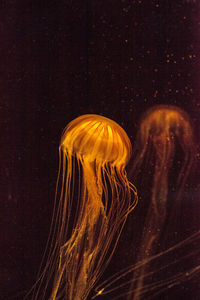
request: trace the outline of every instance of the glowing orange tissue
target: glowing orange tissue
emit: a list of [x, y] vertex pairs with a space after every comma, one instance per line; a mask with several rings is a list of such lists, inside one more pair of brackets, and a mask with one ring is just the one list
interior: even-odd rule
[[[169, 188], [169, 174], [170, 170], [174, 165], [179, 163], [178, 173], [173, 184], [176, 191], [176, 202], [179, 202], [184, 185], [192, 164], [195, 152], [195, 147], [192, 126], [188, 115], [182, 110], [174, 106], [160, 105], [152, 108], [144, 115], [141, 121], [137, 141], [137, 154], [132, 171], [135, 175], [142, 167], [145, 163], [145, 172], [153, 169], [150, 199], [143, 232], [140, 251], [138, 257], [138, 262], [144, 260], [153, 255], [159, 250], [158, 243], [166, 219], [167, 211], [167, 204]], [[146, 272], [146, 265], [134, 274], [133, 283], [138, 277], [135, 287], [131, 286], [131, 290], [129, 299], [139, 300], [143, 286], [144, 276]]]
[[[61, 140], [59, 150], [60, 164], [57, 184], [56, 201], [48, 247], [47, 261], [39, 278], [34, 292], [33, 299], [51, 299], [82, 300], [86, 299], [95, 283], [109, 263], [127, 216], [137, 203], [137, 196], [135, 188], [127, 179], [125, 168], [131, 155], [131, 143], [125, 131], [114, 121], [99, 115], [83, 115], [70, 122], [64, 131]], [[130, 196], [133, 191], [133, 200]]]

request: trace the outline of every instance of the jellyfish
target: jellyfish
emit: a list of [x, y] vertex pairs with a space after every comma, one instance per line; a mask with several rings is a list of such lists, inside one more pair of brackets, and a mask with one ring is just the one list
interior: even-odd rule
[[56, 198], [50, 234], [46, 252], [46, 261], [35, 285], [32, 299], [50, 299], [83, 300], [87, 298], [92, 288], [107, 266], [113, 254], [128, 215], [134, 208], [137, 202], [137, 195], [136, 188], [128, 181], [125, 168], [131, 155], [131, 143], [125, 131], [115, 122], [103, 116], [89, 114], [78, 117], [69, 123], [62, 134], [59, 150], [59, 168], [56, 192]]
[[[134, 272], [132, 282], [128, 299], [139, 300], [144, 285], [145, 275], [148, 271], [149, 266], [144, 262], [160, 251], [159, 246], [161, 236], [164, 231], [170, 224], [180, 206], [180, 201], [184, 186], [194, 160], [195, 146], [193, 132], [191, 122], [188, 116], [184, 111], [177, 107], [168, 105], [161, 105], [154, 107], [147, 111], [141, 121], [138, 135], [136, 143], [136, 150], [137, 154], [131, 172], [133, 176], [137, 177], [139, 170], [142, 171], [145, 164], [145, 175], [152, 179], [150, 195], [148, 196], [149, 202], [144, 223], [143, 231], [137, 258], [138, 263], [143, 262], [143, 267]], [[176, 195], [173, 199], [177, 203], [173, 204], [170, 201], [171, 211], [169, 205], [170, 196], [169, 191], [171, 172], [172, 168], [178, 170], [176, 176], [172, 176], [175, 183], [173, 184]], [[166, 226], [166, 219], [168, 224]], [[152, 169], [152, 175], [150, 172]]]

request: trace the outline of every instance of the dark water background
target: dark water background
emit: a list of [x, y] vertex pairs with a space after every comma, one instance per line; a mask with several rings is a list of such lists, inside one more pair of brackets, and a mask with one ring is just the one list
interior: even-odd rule
[[[127, 132], [133, 145], [142, 113], [151, 106], [159, 104], [173, 104], [187, 111], [193, 122], [197, 144], [199, 139], [200, 102], [199, 98], [200, 74], [200, 5], [197, 1], [171, 0], [166, 1], [128, 0], [115, 1], [79, 0], [42, 1], [36, 0], [2, 0], [0, 7], [0, 89], [1, 129], [1, 149], [0, 153], [1, 165], [0, 238], [0, 300], [22, 299], [23, 294], [32, 286], [41, 260], [49, 230], [54, 197], [58, 165], [58, 147], [61, 133], [66, 124], [74, 118], [82, 114], [89, 113], [101, 114], [118, 122]], [[188, 186], [184, 193], [185, 206], [178, 227], [179, 240], [199, 229], [200, 204], [199, 183], [199, 163], [197, 159], [196, 169], [190, 177]], [[129, 220], [110, 268], [105, 273], [103, 279], [117, 272], [120, 268], [132, 263], [131, 255], [135, 256], [134, 239], [131, 226], [134, 222], [134, 233], [141, 231], [140, 217], [143, 213], [140, 204], [133, 214], [133, 219]], [[155, 299], [200, 299], [198, 281], [193, 281], [171, 290]], [[149, 189], [148, 172], [143, 173], [146, 178], [146, 191], [141, 189], [141, 195], [147, 194]], [[112, 299], [112, 294], [107, 298], [102, 296], [101, 299]]]

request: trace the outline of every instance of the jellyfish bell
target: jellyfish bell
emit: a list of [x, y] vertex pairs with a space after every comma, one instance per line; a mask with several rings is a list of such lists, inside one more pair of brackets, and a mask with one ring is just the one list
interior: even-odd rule
[[44, 270], [40, 276], [32, 299], [46, 299], [50, 289], [50, 300], [62, 299], [69, 300], [83, 300], [87, 298], [92, 288], [110, 261], [128, 214], [133, 210], [137, 202], [137, 193], [135, 188], [127, 179], [125, 168], [131, 155], [131, 143], [125, 131], [115, 122], [105, 117], [97, 115], [83, 115], [70, 122], [64, 130], [61, 139], [59, 150], [59, 169], [56, 192], [56, 202], [47, 250], [48, 254]]
[[193, 130], [192, 126], [191, 121], [187, 113], [181, 109], [175, 106], [171, 105], [158, 105], [151, 108], [145, 113], [141, 120], [136, 145], [137, 143], [136, 150], [137, 153], [139, 148], [140, 150], [138, 154], [134, 153], [136, 157], [131, 173], [136, 172], [137, 174], [137, 171], [143, 162], [144, 157], [147, 153], [154, 150], [161, 159], [163, 164], [165, 159], [172, 161], [174, 156], [175, 147], [178, 142], [179, 146], [184, 154], [184, 162], [182, 166], [182, 170], [179, 175], [182, 178], [184, 172], [186, 179], [188, 171], [192, 164], [195, 154], [195, 146]]
[[97, 115], [84, 115], [77, 118], [70, 123], [69, 124], [64, 131], [61, 141], [61, 148], [66, 149], [68, 153], [85, 159], [89, 162], [96, 162], [104, 164], [109, 162], [113, 165], [117, 166], [125, 166], [129, 160], [131, 155], [131, 144], [129, 139], [127, 135], [123, 129], [115, 122], [105, 117]]
[[193, 136], [192, 128], [191, 126], [191, 122], [188, 115], [184, 111], [177, 107], [170, 105], [159, 105], [161, 106], [156, 106], [149, 110], [147, 112], [144, 116], [141, 121], [140, 134], [141, 140], [144, 144], [149, 137], [157, 137], [162, 136], [166, 141], [173, 136], [177, 136], [181, 140], [182, 140], [185, 145], [192, 140]]

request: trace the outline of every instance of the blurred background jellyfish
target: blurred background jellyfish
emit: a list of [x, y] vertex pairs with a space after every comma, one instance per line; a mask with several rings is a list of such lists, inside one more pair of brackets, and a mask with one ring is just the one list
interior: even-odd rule
[[[114, 121], [99, 115], [83, 115], [70, 122], [63, 132], [59, 149], [59, 170], [56, 193], [56, 200], [47, 250], [48, 255], [43, 271], [39, 277], [32, 299], [52, 299], [83, 300], [87, 298], [96, 281], [108, 264], [114, 251], [127, 216], [137, 203], [137, 195], [135, 187], [128, 180], [126, 174], [125, 167], [131, 155], [131, 144], [125, 131]], [[134, 197], [130, 198], [132, 190]]]
[[134, 272], [132, 283], [130, 289], [130, 294], [128, 299], [141, 299], [142, 290], [145, 283], [145, 275], [149, 270], [150, 267], [144, 262], [157, 253], [162, 251], [160, 247], [161, 238], [165, 239], [170, 230], [170, 225], [175, 217], [178, 210], [180, 211], [180, 201], [184, 186], [192, 165], [195, 154], [195, 146], [192, 127], [188, 115], [182, 110], [175, 106], [161, 105], [152, 108], [146, 112], [141, 121], [136, 144], [136, 150], [137, 154], [131, 172], [133, 178], [137, 179], [138, 172], [143, 173], [143, 166], [145, 166], [145, 173], [148, 180], [152, 177], [151, 189], [147, 192], [150, 194], [147, 198], [151, 201], [142, 204], [147, 206], [147, 210], [145, 215], [140, 244], [136, 261], [139, 263], [143, 262], [140, 268]]

